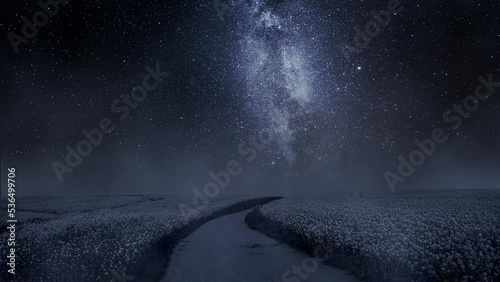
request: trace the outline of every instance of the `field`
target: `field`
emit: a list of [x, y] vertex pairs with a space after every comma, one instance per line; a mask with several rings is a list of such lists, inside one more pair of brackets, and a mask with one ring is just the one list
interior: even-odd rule
[[500, 281], [500, 191], [470, 191], [424, 194], [415, 194], [381, 197], [359, 198], [338, 198], [325, 195], [314, 198], [285, 198], [256, 208], [246, 216], [246, 221], [249, 226], [316, 256], [320, 253], [322, 258], [327, 257], [325, 263], [340, 266], [348, 270], [359, 278], [368, 281]]
[[[193, 196], [151, 196], [108, 196], [77, 198], [18, 198], [16, 202], [18, 225], [16, 232], [18, 245], [16, 273], [15, 280], [10, 276], [0, 278], [0, 281], [121, 281], [132, 277], [137, 281], [158, 279], [166, 268], [171, 250], [178, 240], [208, 220], [226, 213], [249, 208], [253, 205], [268, 201], [252, 197], [220, 196], [212, 201], [210, 205], [197, 214], [182, 215], [177, 206], [181, 203], [190, 203]], [[1, 218], [1, 232], [2, 242], [6, 242], [7, 235], [5, 223], [7, 219]], [[0, 253], [3, 259], [7, 256], [6, 244], [1, 244]], [[7, 273], [3, 262], [1, 268], [2, 276]], [[3, 199], [1, 207], [6, 207], [6, 203]]]

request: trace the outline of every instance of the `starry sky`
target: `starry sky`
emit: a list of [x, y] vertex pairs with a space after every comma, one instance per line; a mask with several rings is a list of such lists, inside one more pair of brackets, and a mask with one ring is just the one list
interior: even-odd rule
[[[496, 74], [500, 79], [500, 4], [496, 1], [401, 1], [402, 12], [391, 17], [391, 22], [360, 52], [346, 59], [341, 48], [343, 43], [354, 45], [355, 27], [363, 28], [373, 18], [369, 12], [387, 9], [389, 1], [322, 1], [318, 0], [264, 1], [251, 0], [229, 1], [91, 1], [69, 0], [28, 43], [19, 45], [19, 53], [14, 52], [7, 35], [11, 32], [21, 34], [23, 15], [29, 19], [41, 9], [36, 1], [7, 1], [0, 12], [0, 89], [1, 169], [17, 167], [20, 195], [38, 195], [104, 193], [176, 193], [189, 191], [210, 181], [209, 172], [224, 170], [229, 160], [237, 160], [244, 170], [231, 181], [227, 193], [289, 194], [346, 190], [388, 190], [383, 171], [398, 169], [398, 155], [406, 156], [415, 149], [414, 138], [429, 138], [434, 127], [446, 128], [449, 138], [399, 189], [498, 188], [500, 161], [500, 97], [493, 95], [455, 132], [442, 119], [443, 112], [473, 93], [480, 75]], [[51, 165], [55, 161], [63, 163], [67, 145], [73, 148], [84, 138], [81, 131], [97, 128], [103, 118], [117, 119], [109, 105], [141, 83], [147, 67], [157, 67], [170, 74], [109, 134], [73, 172], [64, 174], [64, 181], [59, 182]], [[249, 162], [239, 147], [264, 131], [270, 134], [271, 139]]]

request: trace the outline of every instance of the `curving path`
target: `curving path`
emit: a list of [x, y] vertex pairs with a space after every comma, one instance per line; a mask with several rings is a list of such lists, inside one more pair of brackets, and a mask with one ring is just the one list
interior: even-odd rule
[[205, 224], [177, 245], [172, 255], [167, 273], [162, 281], [175, 282], [197, 282], [201, 281], [208, 282], [231, 282], [236, 281], [255, 282], [278, 281], [289, 282], [312, 281], [333, 281], [337, 282], [350, 281], [359, 281], [342, 270], [319, 263], [314, 271], [314, 264], [305, 265], [306, 269], [301, 267], [294, 275], [293, 266], [301, 266], [304, 261], [310, 257], [255, 230], [250, 229], [243, 220], [249, 211], [245, 211], [221, 217]]

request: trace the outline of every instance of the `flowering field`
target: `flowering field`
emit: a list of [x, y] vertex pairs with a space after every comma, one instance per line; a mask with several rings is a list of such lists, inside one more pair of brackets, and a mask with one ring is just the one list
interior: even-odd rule
[[366, 281], [500, 281], [500, 191], [473, 191], [404, 195], [384, 197], [358, 198], [336, 198], [324, 196], [320, 198], [285, 198], [254, 209], [245, 220], [250, 226], [312, 254], [319, 247], [328, 249], [328, 264], [340, 265]]
[[[232, 211], [248, 209], [253, 205], [269, 201], [252, 197], [237, 197], [221, 196], [215, 199], [199, 213], [187, 216], [181, 214], [178, 207], [179, 203], [191, 203], [192, 196], [173, 195], [169, 196], [151, 196], [108, 196], [77, 198], [18, 198], [16, 202], [18, 225], [16, 232], [18, 248], [16, 255], [18, 256], [15, 279], [10, 276], [0, 279], [0, 281], [122, 281], [132, 277], [136, 280], [156, 280], [166, 268], [171, 250], [177, 241], [203, 223], [213, 218]], [[1, 218], [1, 236], [4, 243], [7, 237], [5, 225], [6, 218]], [[7, 256], [6, 244], [0, 244], [0, 252], [3, 259]], [[2, 275], [7, 273], [2, 262]], [[2, 207], [6, 207], [6, 202], [2, 201]]]

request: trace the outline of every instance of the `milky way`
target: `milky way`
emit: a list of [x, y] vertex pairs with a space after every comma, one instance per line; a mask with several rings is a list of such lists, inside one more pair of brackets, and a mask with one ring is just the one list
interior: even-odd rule
[[294, 140], [295, 127], [300, 126], [300, 119], [304, 112], [308, 110], [308, 106], [311, 101], [314, 88], [309, 55], [304, 47], [305, 43], [303, 39], [305, 31], [288, 10], [297, 7], [290, 5], [280, 8], [278, 12], [261, 2], [255, 2], [252, 7], [244, 6], [242, 11], [243, 19], [240, 27], [242, 31], [241, 47], [245, 80], [247, 88], [247, 104], [254, 117], [259, 121], [262, 127], [271, 131], [278, 146], [278, 150], [289, 162], [293, 162], [296, 157], [292, 147]]

